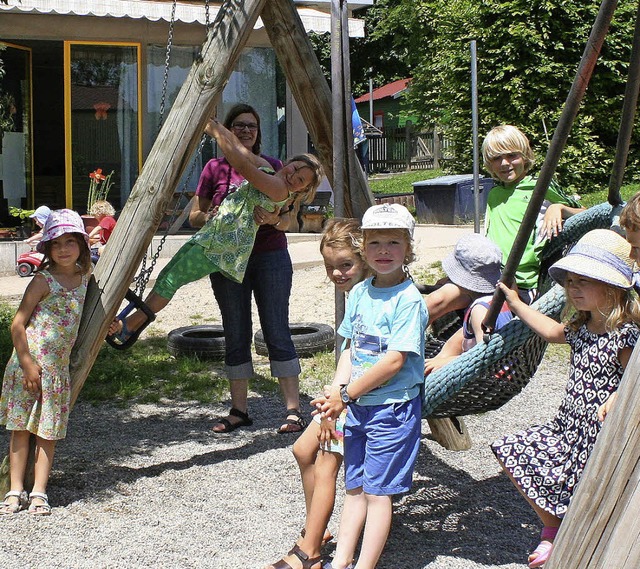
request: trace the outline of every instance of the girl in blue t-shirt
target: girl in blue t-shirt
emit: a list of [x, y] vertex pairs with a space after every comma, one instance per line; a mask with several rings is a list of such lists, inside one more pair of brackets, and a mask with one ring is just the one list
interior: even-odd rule
[[374, 276], [355, 286], [349, 296], [343, 321], [337, 332], [349, 342], [339, 360], [333, 384], [324, 388], [328, 396], [312, 401], [326, 418], [336, 419], [344, 408], [348, 408], [344, 432], [345, 498], [336, 553], [332, 563], [333, 569], [344, 569], [352, 565], [357, 543], [364, 525], [364, 534], [358, 562], [363, 567], [375, 567], [386, 542], [392, 519], [392, 496], [409, 491], [419, 446], [421, 427], [421, 406], [420, 387], [423, 380], [424, 340], [428, 317], [422, 296], [414, 285], [406, 267], [413, 259], [412, 238], [415, 221], [406, 208], [397, 204], [381, 204], [368, 209], [363, 217], [363, 255]]

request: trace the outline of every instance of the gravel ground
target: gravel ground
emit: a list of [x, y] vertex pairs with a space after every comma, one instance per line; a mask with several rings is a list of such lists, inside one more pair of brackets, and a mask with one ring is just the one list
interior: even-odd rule
[[[284, 412], [279, 397], [250, 392], [250, 409], [255, 426], [227, 435], [213, 435], [209, 430], [213, 418], [226, 411], [228, 401], [213, 405], [166, 402], [160, 405], [94, 406], [80, 401], [72, 413], [68, 437], [59, 444], [48, 491], [54, 510], [50, 518], [35, 518], [24, 513], [0, 519], [0, 568], [174, 568], [257, 569], [280, 558], [290, 547], [304, 522], [304, 502], [297, 468], [290, 448], [294, 437], [274, 434]], [[527, 553], [535, 547], [540, 527], [534, 515], [503, 474], [487, 445], [498, 436], [551, 417], [557, 408], [567, 372], [565, 356], [548, 356], [525, 391], [498, 411], [465, 418], [474, 446], [467, 452], [446, 451], [430, 438], [427, 422], [423, 422], [422, 451], [417, 462], [412, 493], [395, 500], [393, 527], [379, 569], [465, 569], [482, 568], [525, 569]], [[321, 268], [296, 270], [293, 295], [290, 321], [333, 322], [332, 289], [326, 285]], [[209, 315], [218, 311], [206, 282], [200, 281], [182, 291], [149, 329], [164, 333], [177, 326], [192, 324], [194, 315]], [[342, 484], [339, 479], [338, 502], [329, 528], [336, 534], [342, 505]], [[0, 432], [0, 444], [6, 449], [7, 432]], [[316, 394], [304, 394], [305, 402]]]

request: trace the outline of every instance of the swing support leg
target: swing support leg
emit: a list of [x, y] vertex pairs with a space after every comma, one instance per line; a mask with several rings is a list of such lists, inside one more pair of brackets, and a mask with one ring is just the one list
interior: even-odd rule
[[457, 417], [441, 418], [428, 417], [427, 419], [433, 438], [443, 447], [448, 450], [460, 451], [464, 450], [468, 450], [472, 447], [472, 442], [465, 424], [462, 418]]

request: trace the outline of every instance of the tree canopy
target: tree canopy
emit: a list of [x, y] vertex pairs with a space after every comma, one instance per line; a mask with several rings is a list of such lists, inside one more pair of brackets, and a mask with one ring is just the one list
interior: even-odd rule
[[[472, 158], [471, 113], [470, 40], [476, 39], [478, 60], [479, 123], [481, 136], [498, 124], [515, 124], [529, 136], [537, 156], [537, 166], [541, 164], [572, 82], [599, 7], [598, 3], [585, 0], [480, 0], [380, 0], [365, 13], [368, 38], [352, 41], [352, 79], [355, 94], [365, 66], [372, 67], [383, 79], [377, 85], [402, 77], [413, 77], [406, 103], [425, 127], [439, 126], [454, 144], [455, 156], [450, 168], [458, 173], [470, 171]], [[637, 3], [626, 0], [620, 0], [602, 52], [558, 168], [561, 185], [579, 193], [606, 186], [614, 156], [630, 56]], [[625, 181], [631, 181], [630, 173], [637, 172], [640, 164], [640, 134], [634, 133]]]

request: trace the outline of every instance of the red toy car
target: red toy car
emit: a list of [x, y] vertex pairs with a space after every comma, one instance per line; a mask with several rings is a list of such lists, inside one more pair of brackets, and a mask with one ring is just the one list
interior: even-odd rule
[[39, 268], [42, 262], [44, 255], [34, 250], [20, 254], [16, 262], [16, 273], [22, 277], [28, 277], [35, 273]]

